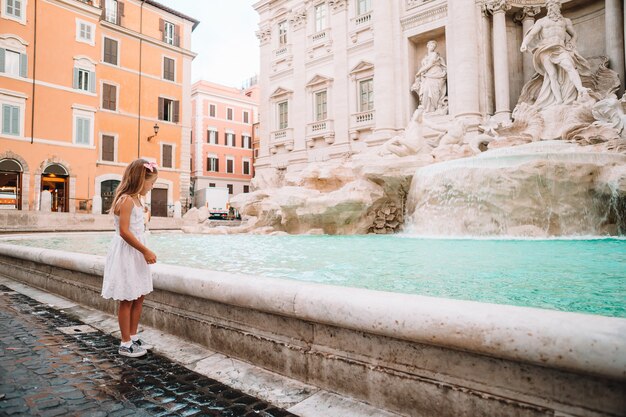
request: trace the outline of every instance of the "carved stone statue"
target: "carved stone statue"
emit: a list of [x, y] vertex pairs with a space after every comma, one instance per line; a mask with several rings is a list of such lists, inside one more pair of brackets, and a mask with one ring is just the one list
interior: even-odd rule
[[590, 90], [582, 85], [581, 72], [589, 73], [589, 63], [576, 51], [576, 35], [571, 20], [563, 17], [561, 13], [561, 5], [559, 0], [548, 0], [546, 5], [547, 9], [547, 15], [536, 22], [525, 35], [520, 48], [521, 53], [530, 49], [533, 54], [533, 65], [538, 74], [530, 83], [539, 76], [543, 78], [540, 89], [534, 102], [534, 106], [541, 109], [557, 104], [570, 104], [588, 94]]
[[417, 154], [426, 149], [430, 152], [430, 148], [426, 145], [423, 134], [423, 118], [424, 110], [420, 108], [414, 111], [413, 115], [403, 134], [395, 136], [387, 141], [380, 147], [379, 154], [382, 155], [387, 152], [389, 152], [400, 157], [403, 157]]
[[437, 42], [432, 40], [427, 43], [427, 48], [428, 52], [422, 60], [421, 65], [415, 76], [415, 82], [410, 89], [417, 94], [419, 99], [419, 103], [418, 107], [422, 108], [426, 113], [438, 112], [439, 113], [446, 113], [447, 109], [446, 96], [446, 84], [447, 68], [444, 60], [436, 50], [437, 46]]

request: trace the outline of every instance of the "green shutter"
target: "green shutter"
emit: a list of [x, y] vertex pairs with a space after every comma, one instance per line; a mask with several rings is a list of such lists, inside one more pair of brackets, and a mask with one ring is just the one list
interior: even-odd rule
[[5, 50], [4, 48], [0, 48], [0, 72], [5, 72]]
[[91, 144], [90, 137], [89, 132], [90, 134], [90, 120], [85, 119], [83, 122], [83, 136], [84, 144], [88, 144], [87, 145]]
[[2, 133], [5, 134], [10, 134], [10, 127], [11, 111], [10, 106], [6, 105], [2, 105]]
[[89, 74], [89, 91], [93, 93], [97, 92], [96, 91], [96, 75], [95, 71], [90, 71]]
[[79, 81], [79, 69], [77, 68], [73, 68], [73, 87], [74, 89], [78, 89]]
[[11, 106], [11, 111], [12, 109], [11, 116], [11, 133], [15, 135], [19, 135], [19, 120], [20, 116], [19, 111], [20, 111], [19, 107], [13, 106]]
[[20, 54], [20, 76], [26, 78], [28, 75], [28, 58], [26, 54]]
[[78, 144], [82, 143], [81, 135], [82, 133], [82, 119], [80, 118], [76, 118], [76, 122], [75, 135], [76, 135], [75, 142]]

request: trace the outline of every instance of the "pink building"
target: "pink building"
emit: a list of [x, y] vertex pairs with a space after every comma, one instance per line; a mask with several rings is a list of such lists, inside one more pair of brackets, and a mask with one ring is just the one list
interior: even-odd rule
[[253, 125], [258, 119], [259, 92], [258, 85], [242, 90], [205, 81], [199, 81], [192, 85], [192, 123], [191, 172], [193, 189], [198, 190], [211, 187], [228, 187], [230, 196], [250, 191], [250, 181], [253, 176]]

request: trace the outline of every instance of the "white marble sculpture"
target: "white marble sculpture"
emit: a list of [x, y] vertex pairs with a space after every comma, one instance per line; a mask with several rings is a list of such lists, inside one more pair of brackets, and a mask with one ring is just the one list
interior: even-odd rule
[[435, 112], [443, 114], [447, 112], [446, 95], [446, 86], [447, 68], [443, 57], [436, 51], [437, 45], [436, 41], [432, 40], [427, 43], [428, 51], [422, 60], [421, 65], [415, 76], [415, 82], [410, 89], [417, 94], [419, 99], [419, 107], [423, 109], [425, 113], [431, 113]]
[[533, 55], [533, 64], [538, 74], [543, 78], [540, 89], [534, 102], [534, 107], [543, 108], [556, 104], [570, 104], [591, 91], [583, 86], [579, 71], [589, 72], [590, 68], [586, 60], [576, 51], [576, 35], [571, 20], [562, 16], [560, 0], [548, 0], [547, 5], [547, 15], [537, 21], [525, 35], [520, 48], [520, 52], [525, 52], [530, 48]]
[[414, 111], [412, 118], [403, 133], [395, 136], [382, 145], [378, 151], [378, 154], [382, 156], [387, 153], [390, 153], [400, 157], [403, 157], [417, 154], [426, 149], [430, 150], [424, 139], [424, 108], [419, 108]]

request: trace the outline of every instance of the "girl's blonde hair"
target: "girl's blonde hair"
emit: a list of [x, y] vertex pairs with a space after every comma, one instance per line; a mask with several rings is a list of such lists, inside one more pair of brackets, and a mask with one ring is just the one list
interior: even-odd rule
[[115, 213], [118, 204], [121, 203], [121, 197], [125, 195], [133, 196], [139, 194], [143, 188], [146, 180], [158, 175], [158, 172], [155, 164], [143, 159], [136, 159], [127, 166], [124, 172], [122, 180], [118, 186], [109, 213]]

